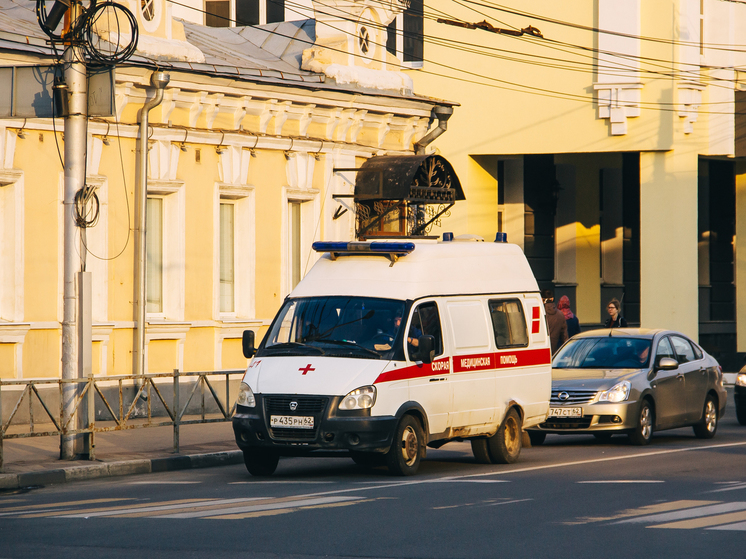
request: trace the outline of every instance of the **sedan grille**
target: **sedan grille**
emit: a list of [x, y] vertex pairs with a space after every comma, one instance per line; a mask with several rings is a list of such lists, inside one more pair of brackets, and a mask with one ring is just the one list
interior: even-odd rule
[[[554, 406], [559, 405], [574, 405], [590, 403], [598, 392], [596, 390], [588, 389], [552, 389], [550, 405]], [[565, 394], [568, 396], [564, 399], [560, 398], [560, 394]]]
[[569, 430], [578, 429], [587, 429], [590, 425], [593, 416], [587, 416], [579, 418], [557, 417], [548, 418], [546, 422], [541, 425], [543, 427], [549, 429], [565, 429]]

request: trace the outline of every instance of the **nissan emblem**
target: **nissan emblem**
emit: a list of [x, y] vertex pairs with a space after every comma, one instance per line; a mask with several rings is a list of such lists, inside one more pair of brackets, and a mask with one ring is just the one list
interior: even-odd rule
[[562, 392], [560, 392], [558, 396], [558, 399], [562, 401], [567, 401], [570, 397], [569, 393], [564, 391]]

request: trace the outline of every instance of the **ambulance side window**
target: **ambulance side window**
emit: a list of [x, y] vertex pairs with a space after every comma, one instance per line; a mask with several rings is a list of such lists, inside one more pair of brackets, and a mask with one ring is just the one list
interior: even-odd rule
[[500, 348], [523, 347], [528, 346], [528, 334], [525, 316], [523, 310], [520, 300], [516, 299], [508, 299], [504, 300], [490, 300], [489, 305], [491, 318], [495, 337], [496, 346]]
[[[409, 332], [406, 336], [415, 338], [421, 335], [431, 335], [434, 339], [435, 356], [443, 355], [443, 341], [439, 313], [435, 302], [428, 302], [419, 305], [413, 313]], [[416, 354], [417, 348], [409, 344], [408, 349], [410, 355]]]

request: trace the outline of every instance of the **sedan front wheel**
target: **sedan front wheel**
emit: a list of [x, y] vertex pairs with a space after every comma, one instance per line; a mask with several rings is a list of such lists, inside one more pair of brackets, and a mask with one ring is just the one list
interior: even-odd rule
[[634, 429], [628, 435], [631, 442], [636, 445], [646, 445], [650, 443], [653, 432], [654, 416], [652, 408], [648, 400], [644, 400], [641, 405], [638, 415], [637, 423]]
[[708, 396], [705, 402], [701, 421], [693, 426], [694, 433], [697, 438], [706, 439], [710, 439], [714, 437], [716, 433], [718, 424], [718, 412], [715, 399], [711, 396]]

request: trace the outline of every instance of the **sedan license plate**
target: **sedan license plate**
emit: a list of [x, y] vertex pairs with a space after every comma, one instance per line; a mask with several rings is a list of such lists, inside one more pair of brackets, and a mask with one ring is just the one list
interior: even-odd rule
[[561, 407], [559, 408], [550, 408], [549, 410], [548, 417], [582, 417], [582, 408], [578, 407], [566, 408]]
[[281, 428], [289, 428], [312, 429], [314, 428], [314, 416], [282, 416], [272, 415], [270, 418], [270, 426], [274, 428], [276, 427]]

